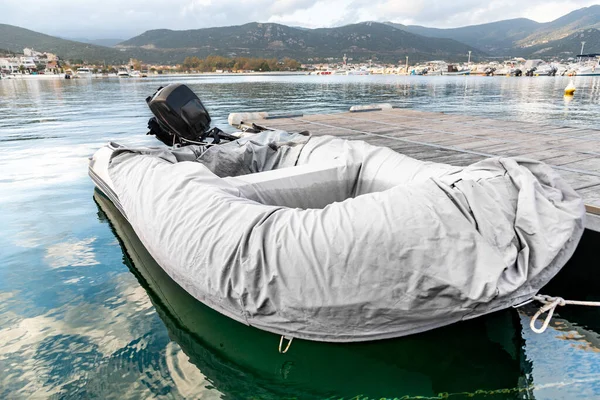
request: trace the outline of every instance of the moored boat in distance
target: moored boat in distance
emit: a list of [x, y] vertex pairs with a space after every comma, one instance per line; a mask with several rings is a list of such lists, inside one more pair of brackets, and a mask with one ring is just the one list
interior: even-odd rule
[[567, 71], [567, 75], [574, 76], [600, 76], [600, 53], [595, 53], [593, 54], [582, 54], [577, 56], [578, 62], [569, 66], [569, 70]]
[[600, 69], [599, 69], [594, 66], [581, 66], [575, 70], [573, 75], [578, 76], [600, 76]]
[[121, 67], [119, 67], [117, 73], [117, 77], [122, 78], [126, 78], [130, 77], [130, 74], [127, 68]]
[[360, 69], [355, 69], [347, 70], [345, 74], [348, 75], [368, 75], [371, 73], [366, 69], [362, 69], [362, 68]]
[[92, 72], [90, 68], [84, 67], [80, 67], [82, 68], [78, 68], [76, 72], [77, 76], [87, 78], [91, 78], [92, 76]]
[[464, 68], [466, 67], [459, 66], [452, 64], [448, 64], [447, 69], [446, 71], [442, 71], [442, 75], [451, 75], [449, 76], [456, 75], [470, 75], [471, 71], [469, 68]]

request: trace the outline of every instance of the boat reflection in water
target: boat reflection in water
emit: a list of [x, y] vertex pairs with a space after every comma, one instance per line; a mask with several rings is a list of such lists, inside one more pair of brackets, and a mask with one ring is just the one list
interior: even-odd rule
[[435, 396], [445, 393], [501, 393], [501, 398], [523, 398], [526, 392], [529, 364], [524, 357], [520, 323], [515, 310], [506, 310], [486, 316], [419, 334], [396, 339], [359, 343], [328, 343], [294, 340], [288, 352], [283, 354], [278, 353], [279, 336], [244, 325], [220, 314], [193, 298], [167, 275], [146, 250], [127, 221], [104, 195], [97, 191], [93, 196], [100, 208], [99, 215], [101, 220], [108, 219], [123, 249], [125, 262], [147, 292], [171, 337], [178, 344], [206, 378], [226, 398], [348, 398], [358, 399], [412, 396]]

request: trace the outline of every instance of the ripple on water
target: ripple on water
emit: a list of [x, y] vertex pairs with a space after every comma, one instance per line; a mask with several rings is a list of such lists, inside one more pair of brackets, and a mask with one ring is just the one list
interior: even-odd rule
[[[454, 354], [460, 348], [460, 334], [429, 344], [435, 351], [430, 365], [424, 365], [419, 352], [397, 348], [398, 359], [386, 359], [385, 352], [375, 355], [386, 361], [376, 369], [354, 364], [348, 355], [337, 364], [334, 360], [321, 360], [323, 365], [335, 365], [336, 372], [284, 361], [268, 353], [259, 364], [268, 369], [264, 376], [240, 375], [241, 368], [222, 355], [230, 351], [227, 335], [212, 348], [190, 332], [204, 332], [201, 327], [183, 328], [177, 318], [164, 316], [128, 268], [128, 260], [92, 199], [93, 186], [86, 174], [88, 158], [101, 145], [111, 140], [130, 145], [156, 145], [154, 138], [145, 136], [147, 120], [151, 115], [143, 99], [161, 86], [176, 81], [189, 84], [207, 106], [216, 125], [228, 131], [227, 114], [242, 111], [301, 111], [308, 114], [341, 112], [356, 104], [389, 102], [402, 107], [511, 120], [597, 128], [600, 79], [574, 77], [578, 92], [569, 103], [561, 96], [569, 78], [345, 76], [171, 76], [140, 80], [95, 79], [66, 81], [0, 80], [0, 326], [0, 397], [143, 398], [231, 398], [272, 393], [265, 388], [274, 381], [296, 393], [302, 393], [302, 383], [318, 382], [324, 387], [356, 387], [362, 378], [389, 384], [402, 375], [410, 387], [420, 387], [421, 394], [430, 395], [477, 381], [509, 389], [515, 398], [531, 392], [537, 398], [600, 397], [600, 361], [593, 337], [580, 338], [582, 328], [594, 334], [595, 328], [571, 325], [563, 330], [556, 326], [538, 337], [525, 329], [517, 340], [524, 341], [526, 360], [518, 361], [521, 350], [508, 336], [478, 343], [481, 353], [468, 358]], [[339, 378], [342, 371], [362, 374], [351, 380]], [[500, 373], [488, 375], [476, 365], [487, 365]], [[490, 365], [488, 355], [502, 361]], [[310, 370], [320, 371], [321, 376], [310, 376]], [[323, 376], [333, 376], [331, 382], [322, 382]], [[377, 370], [378, 377], [364, 377]], [[193, 348], [194, 363], [188, 360]], [[471, 376], [461, 375], [468, 368]]]

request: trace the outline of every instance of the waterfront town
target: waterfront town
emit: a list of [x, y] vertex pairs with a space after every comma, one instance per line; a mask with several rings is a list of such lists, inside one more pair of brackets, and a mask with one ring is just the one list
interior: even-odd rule
[[576, 57], [549, 60], [517, 58], [500, 61], [471, 62], [471, 54], [466, 55], [465, 63], [448, 63], [442, 60], [434, 60], [411, 65], [408, 57], [395, 64], [382, 64], [370, 60], [366, 62], [355, 62], [345, 54], [339, 60], [332, 57], [321, 60], [303, 63], [287, 58], [281, 60], [259, 58], [210, 56], [205, 59], [194, 57], [187, 57], [183, 63], [174, 65], [163, 65], [145, 64], [133, 58], [125, 65], [92, 64], [79, 60], [62, 60], [57, 54], [36, 51], [30, 48], [24, 48], [22, 54], [0, 54], [0, 77], [4, 79], [35, 78], [125, 77], [145, 77], [152, 75], [183, 73], [245, 73], [288, 72], [303, 73], [311, 75], [365, 75], [378, 74], [421, 75], [434, 76], [438, 75], [529, 76], [591, 76], [600, 75], [600, 54], [581, 54]]
[[145, 65], [134, 59], [131, 59], [128, 65], [121, 65], [89, 64], [76, 60], [62, 60], [55, 54], [47, 52], [39, 52], [29, 48], [24, 48], [22, 54], [0, 54], [0, 71], [2, 78], [36, 77], [49, 76], [53, 77], [69, 75], [75, 77], [86, 75], [93, 76], [112, 75], [117, 76], [120, 70], [126, 70], [129, 77], [135, 71], [146, 74], [150, 73], [157, 74], [177, 72], [181, 66], [161, 65]]

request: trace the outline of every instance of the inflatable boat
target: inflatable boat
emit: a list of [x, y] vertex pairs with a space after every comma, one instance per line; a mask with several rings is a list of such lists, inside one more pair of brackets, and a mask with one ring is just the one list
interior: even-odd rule
[[[144, 288], [172, 339], [177, 343], [210, 384], [223, 398], [242, 399], [249, 398], [272, 399], [292, 398], [305, 399], [359, 399], [402, 398], [406, 396], [434, 397], [443, 394], [491, 393], [495, 391], [521, 393], [531, 367], [525, 354], [525, 342], [521, 335], [519, 316], [511, 309], [420, 334], [391, 340], [331, 345], [327, 343], [311, 341], [295, 341], [286, 355], [276, 352], [278, 336], [239, 323], [217, 312], [198, 301], [172, 280], [150, 255], [120, 211], [102, 193], [94, 192], [94, 199], [98, 205], [100, 221], [110, 224], [123, 252], [123, 261]], [[181, 357], [167, 357], [170, 373], [181, 379], [172, 379], [177, 384], [196, 376], [176, 361]], [[189, 398], [210, 397], [205, 391], [197, 393], [189, 383], [175, 386], [182, 396]], [[155, 351], [156, 347], [150, 343], [140, 352]], [[140, 357], [153, 363], [156, 357], [144, 357]], [[460, 371], [459, 377], [451, 371]]]
[[177, 85], [163, 89], [147, 100], [155, 114], [159, 138], [174, 147], [130, 148], [111, 143], [97, 151], [90, 161], [90, 174], [96, 184], [126, 218], [145, 247], [167, 274], [194, 298], [234, 320], [284, 337], [331, 342], [349, 342], [391, 338], [422, 332], [527, 302], [557, 273], [573, 253], [584, 230], [584, 207], [580, 198], [550, 166], [529, 159], [493, 158], [465, 167], [419, 161], [385, 148], [337, 138], [267, 130], [252, 134], [226, 135], [227, 141], [221, 141], [219, 132], [206, 133], [208, 120], [198, 99]]

